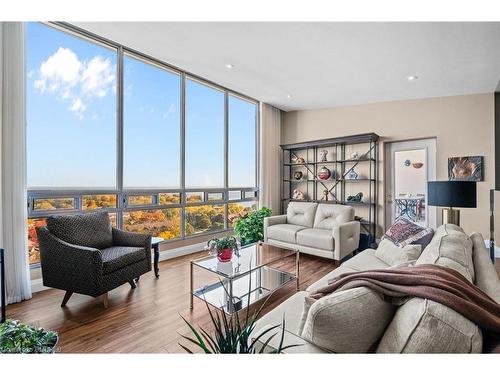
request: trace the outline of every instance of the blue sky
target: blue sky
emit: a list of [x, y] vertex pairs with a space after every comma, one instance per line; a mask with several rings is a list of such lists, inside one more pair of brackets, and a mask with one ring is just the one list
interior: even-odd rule
[[[114, 51], [37, 23], [28, 23], [27, 60], [28, 188], [35, 188], [114, 188], [116, 180], [116, 55]], [[126, 55], [124, 59], [124, 186], [131, 188], [175, 188], [180, 186], [180, 76]], [[224, 93], [191, 80], [186, 80], [186, 187], [223, 187], [223, 145]], [[231, 187], [254, 186], [255, 164], [255, 105], [241, 99], [229, 96], [229, 179]]]

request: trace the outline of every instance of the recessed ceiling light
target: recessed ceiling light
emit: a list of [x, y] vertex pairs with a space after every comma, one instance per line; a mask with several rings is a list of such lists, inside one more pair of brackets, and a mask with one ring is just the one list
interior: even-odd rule
[[408, 82], [409, 81], [413, 81], [418, 79], [419, 77], [415, 75], [411, 75], [407, 77]]
[[288, 94], [287, 97], [288, 98], [290, 99], [291, 97], [292, 99], [292, 95]]
[[229, 69], [231, 69], [235, 66], [232, 64], [226, 64], [225, 67]]

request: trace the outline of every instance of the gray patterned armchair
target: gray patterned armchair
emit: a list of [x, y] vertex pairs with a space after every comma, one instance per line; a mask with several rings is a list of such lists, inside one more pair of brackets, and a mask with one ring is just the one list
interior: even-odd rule
[[78, 293], [96, 297], [102, 295], [105, 308], [108, 304], [107, 292], [127, 282], [135, 289], [135, 281], [143, 274], [151, 270], [151, 235], [128, 232], [112, 228], [107, 211], [101, 210], [96, 212], [73, 215], [61, 215], [48, 217], [46, 221], [47, 226], [36, 228], [40, 247], [40, 254], [43, 282], [45, 286], [66, 290], [61, 306], [65, 306], [67, 302], [73, 293]]

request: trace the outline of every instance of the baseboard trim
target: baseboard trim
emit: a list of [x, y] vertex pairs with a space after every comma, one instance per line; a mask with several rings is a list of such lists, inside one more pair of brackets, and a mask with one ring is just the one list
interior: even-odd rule
[[[202, 251], [205, 245], [205, 242], [201, 243], [198, 243], [177, 248], [168, 250], [160, 251], [159, 262], [183, 256]], [[52, 289], [49, 287], [44, 286], [42, 278], [38, 278], [40, 279], [35, 279], [31, 281], [31, 285], [32, 293], [36, 293], [45, 290]]]

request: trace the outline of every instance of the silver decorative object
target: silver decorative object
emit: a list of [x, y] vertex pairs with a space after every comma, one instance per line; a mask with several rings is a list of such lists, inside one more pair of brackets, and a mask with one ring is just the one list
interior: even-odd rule
[[320, 151], [320, 162], [326, 162], [327, 160], [327, 158], [328, 150], [323, 149], [323, 150]]
[[299, 200], [305, 200], [305, 196], [303, 192], [297, 189], [296, 188], [293, 192], [293, 194], [292, 199]]
[[348, 172], [345, 178], [349, 180], [354, 180], [358, 179], [358, 174], [353, 168], [352, 170]]

